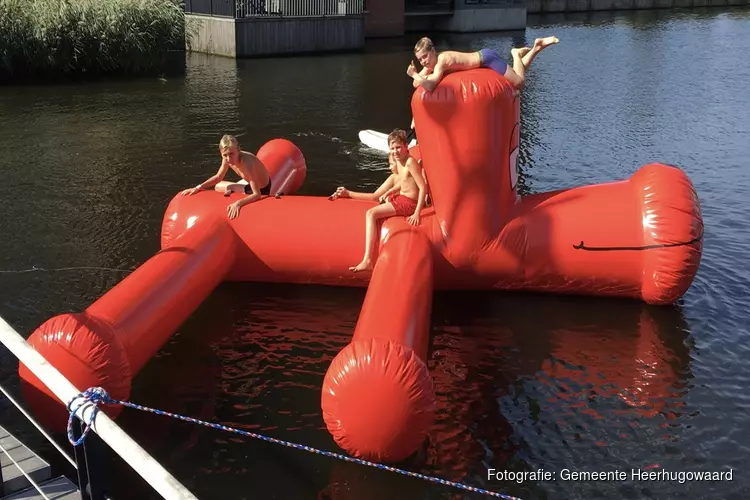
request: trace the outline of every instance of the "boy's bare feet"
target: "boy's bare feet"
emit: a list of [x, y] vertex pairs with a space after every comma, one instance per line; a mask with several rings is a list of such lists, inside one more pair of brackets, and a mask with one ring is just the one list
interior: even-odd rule
[[540, 49], [546, 48], [550, 45], [554, 44], [559, 43], [559, 39], [554, 36], [549, 36], [542, 38], [537, 38], [534, 43], [534, 47]]
[[518, 58], [518, 60], [522, 62], [522, 60], [523, 56], [530, 52], [532, 48], [526, 47], [522, 47], [520, 48], [515, 48], [511, 49], [511, 53], [514, 59]]
[[515, 48], [511, 50], [511, 53], [517, 53], [519, 57], [523, 58], [522, 57], [532, 50], [530, 47], [523, 47], [519, 48]]
[[370, 270], [373, 268], [372, 263], [370, 259], [365, 259], [360, 263], [356, 266], [350, 267], [349, 270], [355, 272], [360, 272]]

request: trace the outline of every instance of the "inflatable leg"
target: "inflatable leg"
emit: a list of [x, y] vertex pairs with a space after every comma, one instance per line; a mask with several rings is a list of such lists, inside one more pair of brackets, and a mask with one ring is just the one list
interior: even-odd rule
[[301, 152], [292, 142], [285, 139], [273, 139], [262, 146], [256, 155], [264, 164], [269, 172], [272, 182], [271, 195], [287, 195], [295, 193], [302, 185], [306, 176], [306, 165], [305, 160]]
[[[132, 379], [153, 356], [179, 326], [221, 282], [234, 262], [237, 238], [227, 223], [216, 216], [196, 221], [194, 230], [188, 230], [173, 242], [170, 247], [158, 253], [94, 303], [82, 314], [66, 314], [52, 318], [43, 324], [29, 337], [28, 342], [80, 390], [100, 385], [115, 399], [129, 399]], [[63, 433], [67, 423], [67, 412], [48, 388], [23, 365], [19, 363], [19, 373], [25, 400], [46, 428]], [[121, 407], [109, 409], [108, 414], [115, 418]]]
[[323, 384], [321, 401], [324, 419], [337, 444], [353, 455], [364, 459], [382, 462], [401, 461], [417, 450], [433, 421], [434, 409], [434, 394], [432, 380], [425, 362], [428, 344], [433, 287], [432, 245], [421, 231], [409, 228], [392, 233], [381, 249], [355, 331], [352, 342], [337, 355], [329, 368]]

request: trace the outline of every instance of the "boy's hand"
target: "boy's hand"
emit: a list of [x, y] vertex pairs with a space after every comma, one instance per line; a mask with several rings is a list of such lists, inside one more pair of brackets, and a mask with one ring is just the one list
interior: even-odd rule
[[231, 204], [227, 206], [227, 210], [229, 218], [229, 219], [233, 219], [237, 217], [238, 217], [242, 205], [241, 205], [239, 199], [238, 201]]
[[200, 187], [196, 186], [196, 187], [186, 189], [181, 192], [181, 195], [185, 196], [186, 195], [192, 195], [200, 191]]
[[413, 60], [412, 60], [407, 70], [407, 75], [411, 77], [416, 73], [416, 69]]
[[420, 213], [416, 213], [409, 217], [408, 217], [407, 221], [412, 225], [416, 225], [415, 226], [420, 224]]
[[332, 198], [349, 198], [349, 191], [344, 187], [338, 187], [336, 191], [332, 196]]

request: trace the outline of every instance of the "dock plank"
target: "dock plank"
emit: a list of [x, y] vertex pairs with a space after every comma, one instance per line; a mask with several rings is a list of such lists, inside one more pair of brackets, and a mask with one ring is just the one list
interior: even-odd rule
[[5, 495], [20, 491], [31, 486], [28, 480], [13, 462], [10, 457], [37, 483], [49, 480], [51, 476], [51, 466], [17, 439], [4, 428], [0, 426], [0, 443], [7, 454], [0, 451], [0, 463], [2, 467], [2, 478]]
[[[77, 486], [65, 477], [61, 476], [54, 479], [39, 483], [40, 488], [47, 498], [51, 500], [80, 500], [80, 494]], [[3, 497], [3, 500], [43, 500], [44, 497], [33, 487], [31, 487], [16, 493], [10, 496]]]

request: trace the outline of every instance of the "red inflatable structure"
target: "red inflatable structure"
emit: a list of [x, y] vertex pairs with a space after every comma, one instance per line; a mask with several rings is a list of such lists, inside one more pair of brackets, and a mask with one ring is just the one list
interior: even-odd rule
[[[520, 197], [516, 190], [520, 122], [518, 93], [500, 76], [487, 68], [449, 74], [432, 93], [417, 88], [411, 102], [420, 143], [412, 153], [420, 157], [431, 189], [432, 207], [423, 211], [421, 226], [412, 226], [398, 216], [383, 223], [379, 251], [374, 272], [353, 274], [347, 268], [360, 261], [364, 248], [365, 214], [373, 202], [293, 195], [305, 180], [306, 168], [302, 153], [290, 142], [279, 138], [266, 144], [258, 153], [271, 172], [276, 194], [244, 207], [238, 219], [226, 218], [227, 199], [215, 191], [173, 198], [166, 211], [162, 231], [162, 250], [80, 314], [68, 314], [50, 319], [34, 332], [28, 341], [80, 389], [101, 385], [116, 399], [129, 399], [131, 380], [221, 281], [248, 281], [369, 287], [351, 343], [333, 360], [323, 383], [321, 401], [324, 419], [337, 444], [353, 455], [376, 461], [399, 461], [417, 450], [434, 418], [434, 392], [426, 363], [433, 290], [517, 290], [614, 296], [639, 299], [652, 304], [671, 304], [687, 291], [697, 271], [701, 255], [703, 226], [697, 195], [688, 177], [677, 167], [656, 163], [643, 166], [630, 179]], [[27, 403], [48, 427], [63, 431], [68, 414], [47, 388], [22, 365], [19, 370]], [[119, 408], [107, 408], [106, 412], [115, 417]]]

